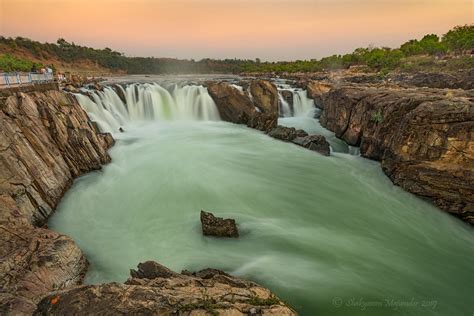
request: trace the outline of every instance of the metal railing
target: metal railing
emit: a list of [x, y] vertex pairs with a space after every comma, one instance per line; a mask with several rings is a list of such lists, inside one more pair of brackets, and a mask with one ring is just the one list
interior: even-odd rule
[[66, 76], [63, 74], [56, 74], [45, 72], [47, 73], [34, 73], [30, 72], [28, 73], [16, 72], [11, 73], [0, 73], [0, 86], [6, 86], [28, 84], [40, 83], [44, 83], [56, 81], [62, 81], [66, 80]]

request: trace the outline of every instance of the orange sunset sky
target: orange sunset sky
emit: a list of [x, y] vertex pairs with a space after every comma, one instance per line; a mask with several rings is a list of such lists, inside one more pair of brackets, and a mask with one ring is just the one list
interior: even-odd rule
[[0, 34], [4, 36], [22, 36], [41, 41], [56, 41], [59, 36], [79, 44], [99, 48], [108, 47], [123, 52], [129, 56], [145, 56], [191, 58], [260, 58], [264, 60], [286, 60], [318, 58], [336, 53], [347, 53], [358, 47], [371, 45], [395, 47], [409, 39], [418, 38], [428, 33], [443, 34], [453, 26], [474, 23], [474, 0], [247, 0], [0, 0]]

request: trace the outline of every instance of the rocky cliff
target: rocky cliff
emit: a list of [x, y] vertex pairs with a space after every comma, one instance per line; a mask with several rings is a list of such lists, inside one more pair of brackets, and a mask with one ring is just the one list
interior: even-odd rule
[[79, 248], [69, 237], [38, 227], [44, 225], [65, 192], [71, 185], [75, 178], [89, 171], [100, 169], [101, 165], [111, 161], [106, 151], [114, 142], [110, 134], [102, 134], [97, 131], [73, 96], [60, 92], [55, 85], [42, 85], [15, 89], [0, 90], [0, 239], [1, 243], [0, 252], [0, 313], [28, 313], [34, 310], [38, 301], [51, 291], [80, 283], [86, 271], [87, 262]]
[[337, 137], [344, 139], [349, 145], [360, 146], [362, 156], [380, 161], [383, 169], [393, 182], [408, 191], [433, 201], [435, 205], [469, 223], [474, 224], [474, 91], [430, 89], [409, 89], [364, 85], [354, 85], [346, 84], [334, 87], [329, 92], [315, 93], [323, 109], [321, 124], [336, 133]]

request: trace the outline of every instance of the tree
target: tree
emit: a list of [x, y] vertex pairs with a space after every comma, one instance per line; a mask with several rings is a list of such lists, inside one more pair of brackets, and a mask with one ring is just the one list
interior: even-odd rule
[[448, 49], [457, 53], [461, 53], [463, 51], [470, 50], [474, 50], [474, 24], [472, 25], [457, 26], [448, 32], [444, 35], [442, 40]]

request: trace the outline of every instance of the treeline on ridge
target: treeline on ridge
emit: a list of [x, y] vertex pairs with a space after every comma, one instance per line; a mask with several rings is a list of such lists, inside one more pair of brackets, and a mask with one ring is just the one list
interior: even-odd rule
[[[159, 74], [204, 73], [281, 72], [314, 72], [328, 70], [346, 69], [352, 66], [366, 67], [368, 71], [377, 71], [386, 72], [396, 69], [407, 71], [425, 69], [436, 66], [436, 60], [441, 58], [447, 54], [461, 56], [452, 60], [447, 60], [445, 66], [452, 69], [474, 68], [474, 62], [471, 56], [474, 49], [474, 25], [455, 26], [440, 38], [434, 34], [425, 35], [421, 40], [411, 40], [394, 49], [386, 47], [379, 47], [357, 48], [353, 53], [341, 55], [334, 55], [317, 60], [301, 60], [289, 62], [261, 62], [258, 58], [254, 60], [228, 59], [219, 60], [215, 59], [189, 60], [182, 60], [170, 58], [138, 57], [128, 57], [121, 53], [108, 48], [102, 49], [96, 49], [67, 42], [65, 39], [60, 39], [55, 43], [42, 43], [21, 37], [12, 38], [0, 36], [0, 43], [10, 48], [13, 52], [19, 48], [27, 51], [37, 60], [48, 60], [52, 58], [67, 63], [73, 64], [77, 62], [87, 60], [113, 72], [124, 72], [130, 74]], [[29, 71], [33, 65], [41, 67], [41, 63], [9, 53], [3, 54], [0, 50], [0, 71]]]

